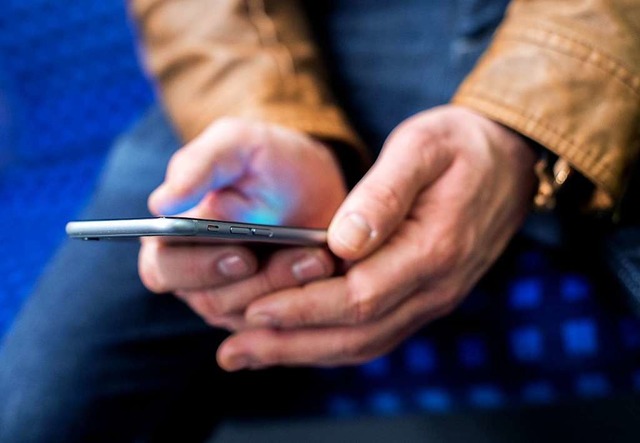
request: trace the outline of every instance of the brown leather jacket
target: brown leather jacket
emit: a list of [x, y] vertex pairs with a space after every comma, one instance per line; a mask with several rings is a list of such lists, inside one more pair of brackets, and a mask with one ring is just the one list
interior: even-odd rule
[[[549, 148], [597, 186], [591, 202], [593, 208], [612, 208], [622, 198], [640, 147], [640, 0], [513, 0], [487, 52], [460, 87], [453, 100], [508, 126]], [[341, 142], [341, 146], [364, 155], [359, 139], [328, 89], [319, 55], [312, 41], [304, 14], [297, 0], [131, 0], [132, 9], [141, 31], [148, 70], [157, 81], [162, 99], [179, 132], [185, 140], [191, 139], [212, 121], [222, 116], [241, 116], [266, 120], [300, 130], [319, 138]]]

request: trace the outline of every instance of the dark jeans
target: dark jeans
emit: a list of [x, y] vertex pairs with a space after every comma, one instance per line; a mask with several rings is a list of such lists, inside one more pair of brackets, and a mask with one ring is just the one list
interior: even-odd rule
[[[170, 295], [160, 296], [149, 293], [140, 283], [136, 266], [138, 244], [131, 242], [91, 242], [67, 241], [50, 264], [36, 290], [25, 306], [0, 351], [0, 442], [34, 442], [155, 441], [183, 441], [198, 440], [207, 435], [219, 416], [242, 410], [277, 413], [303, 392], [296, 384], [305, 385], [304, 374], [294, 379], [281, 370], [239, 375], [223, 374], [215, 364], [215, 352], [224, 334], [207, 326], [183, 304]], [[150, 191], [162, 181], [167, 160], [178, 145], [162, 113], [153, 109], [133, 131], [117, 143], [107, 165], [97, 194], [81, 218], [138, 217], [148, 215], [146, 200]], [[281, 393], [284, 378], [289, 389]]]
[[[136, 271], [137, 244], [67, 242], [55, 257], [7, 337], [0, 354], [0, 437], [2, 443], [42, 441], [131, 441], [153, 434], [170, 440], [174, 430], [179, 430], [177, 442], [205, 434], [217, 416], [238, 410], [264, 410], [276, 412], [310, 391], [315, 384], [305, 386], [305, 375], [298, 370], [295, 377], [287, 377], [287, 371], [268, 371], [250, 376], [222, 374], [215, 364], [215, 351], [224, 334], [209, 327], [172, 296], [151, 296], [140, 283]], [[307, 2], [333, 76], [332, 81], [374, 150], [394, 125], [412, 113], [446, 101], [486, 45], [491, 32], [501, 17], [507, 0], [461, 0], [454, 3], [417, 0], [356, 2], [338, 0], [325, 3]], [[122, 138], [114, 149], [97, 192], [82, 218], [140, 217], [147, 214], [146, 199], [150, 191], [161, 182], [166, 164], [177, 143], [161, 113], [154, 110], [132, 133]], [[279, 389], [278, 377], [286, 377], [286, 392]]]
[[[220, 417], [245, 413], [275, 414], [304, 409], [300, 405], [312, 403], [321, 387], [307, 371], [271, 370], [257, 373], [225, 374], [215, 365], [215, 350], [225, 334], [208, 326], [173, 297], [148, 294], [139, 281], [136, 268], [137, 245], [132, 243], [97, 243], [67, 242], [55, 257], [9, 333], [0, 352], [0, 442], [186, 441], [202, 439]], [[334, 1], [309, 3], [319, 24], [317, 32], [329, 61], [334, 84], [352, 118], [373, 148], [379, 147], [388, 131], [410, 114], [445, 102], [487, 44], [496, 23], [500, 20], [506, 1], [459, 0], [454, 2], [403, 1], [400, 8], [395, 1]], [[147, 215], [146, 200], [149, 192], [161, 182], [167, 161], [178, 145], [162, 113], [156, 109], [116, 145], [94, 198], [82, 218], [137, 217]], [[552, 361], [542, 351], [538, 330], [519, 329], [514, 343], [526, 343], [541, 364]], [[514, 300], [519, 321], [529, 322], [527, 306], [546, 306], [526, 287]], [[567, 342], [580, 352], [584, 351], [584, 323], [570, 324]], [[477, 339], [461, 341], [463, 349], [472, 348], [467, 363], [485, 372], [478, 355]], [[508, 323], [510, 312], [494, 309], [493, 303], [487, 311], [497, 328]], [[499, 397], [482, 385], [475, 392], [482, 403], [494, 404]], [[602, 391], [600, 379], [587, 378], [586, 391]], [[424, 396], [428, 407], [441, 405], [441, 394]], [[417, 361], [417, 370], [429, 371], [430, 359]], [[547, 383], [533, 393], [547, 399]], [[446, 354], [455, 354], [456, 347], [447, 343]], [[451, 367], [459, 367], [456, 356], [450, 356]], [[586, 338], [593, 336], [587, 324]], [[461, 369], [461, 383], [467, 374]], [[432, 381], [430, 372], [424, 378]]]

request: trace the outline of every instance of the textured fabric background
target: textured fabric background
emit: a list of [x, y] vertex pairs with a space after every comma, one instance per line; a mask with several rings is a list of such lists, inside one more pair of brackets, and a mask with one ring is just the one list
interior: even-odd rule
[[134, 121], [152, 100], [151, 91], [138, 66], [134, 50], [132, 34], [124, 9], [124, 2], [91, 0], [80, 2], [69, 0], [7, 0], [3, 2], [0, 20], [0, 274], [0, 335], [5, 331], [49, 257], [64, 235], [64, 224], [78, 212], [90, 193], [104, 156], [114, 137]]
[[[452, 318], [435, 323], [387, 357], [357, 368], [322, 371], [327, 412], [337, 415], [396, 414], [417, 410], [442, 412], [468, 408], [497, 408], [519, 404], [546, 403], [567, 399], [601, 397], [640, 390], [640, 322], [628, 312], [611, 289], [549, 249], [522, 240], [504, 260], [503, 271], [489, 277]], [[0, 335], [6, 330], [63, 235], [64, 223], [75, 216], [91, 193], [106, 152], [114, 137], [135, 121], [153, 100], [151, 90], [136, 62], [133, 36], [121, 2], [56, 0], [4, 0], [0, 22]], [[347, 13], [336, 24], [335, 32], [357, 32]], [[351, 55], [366, 56], [352, 45], [332, 54], [334, 61]], [[462, 55], [482, 49], [462, 37], [458, 50]], [[387, 110], [373, 107], [371, 114], [361, 116], [365, 123], [375, 122]], [[397, 97], [393, 90], [380, 92], [397, 98], [393, 106], [406, 106], [415, 96]], [[351, 106], [367, 105], [365, 96], [356, 96]], [[353, 72], [345, 71], [343, 79], [346, 88]], [[384, 134], [368, 134], [374, 140]]]

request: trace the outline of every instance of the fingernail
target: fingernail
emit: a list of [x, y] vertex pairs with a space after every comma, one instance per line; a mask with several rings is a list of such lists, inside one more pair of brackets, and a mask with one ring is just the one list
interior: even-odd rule
[[301, 283], [307, 282], [324, 276], [327, 274], [327, 270], [323, 262], [318, 257], [310, 255], [296, 262], [292, 266], [292, 273], [297, 280]]
[[247, 276], [250, 272], [250, 266], [244, 259], [239, 256], [235, 255], [231, 255], [224, 258], [218, 261], [217, 266], [220, 273], [225, 276], [230, 277], [237, 278]]
[[353, 251], [358, 251], [366, 244], [368, 240], [374, 237], [375, 233], [364, 218], [360, 215], [356, 213], [351, 213], [343, 218], [340, 222], [335, 232], [335, 238], [346, 248]]

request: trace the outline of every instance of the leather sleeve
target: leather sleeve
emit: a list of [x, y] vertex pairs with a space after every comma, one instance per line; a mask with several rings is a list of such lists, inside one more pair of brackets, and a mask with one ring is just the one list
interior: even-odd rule
[[619, 203], [627, 185], [632, 167], [638, 157], [640, 126], [640, 0], [514, 0], [489, 49], [456, 93], [453, 101], [470, 107], [538, 142], [558, 155], [590, 180], [597, 187], [590, 204], [593, 209], [610, 209]]
[[157, 86], [159, 94], [177, 130], [185, 141], [194, 137], [216, 118], [227, 116], [251, 118], [283, 125], [331, 142], [342, 162], [362, 172], [367, 162], [365, 151], [359, 139], [336, 104], [327, 86], [316, 47], [312, 43], [305, 17], [296, 0], [130, 0], [130, 8], [137, 23], [146, 67]]

